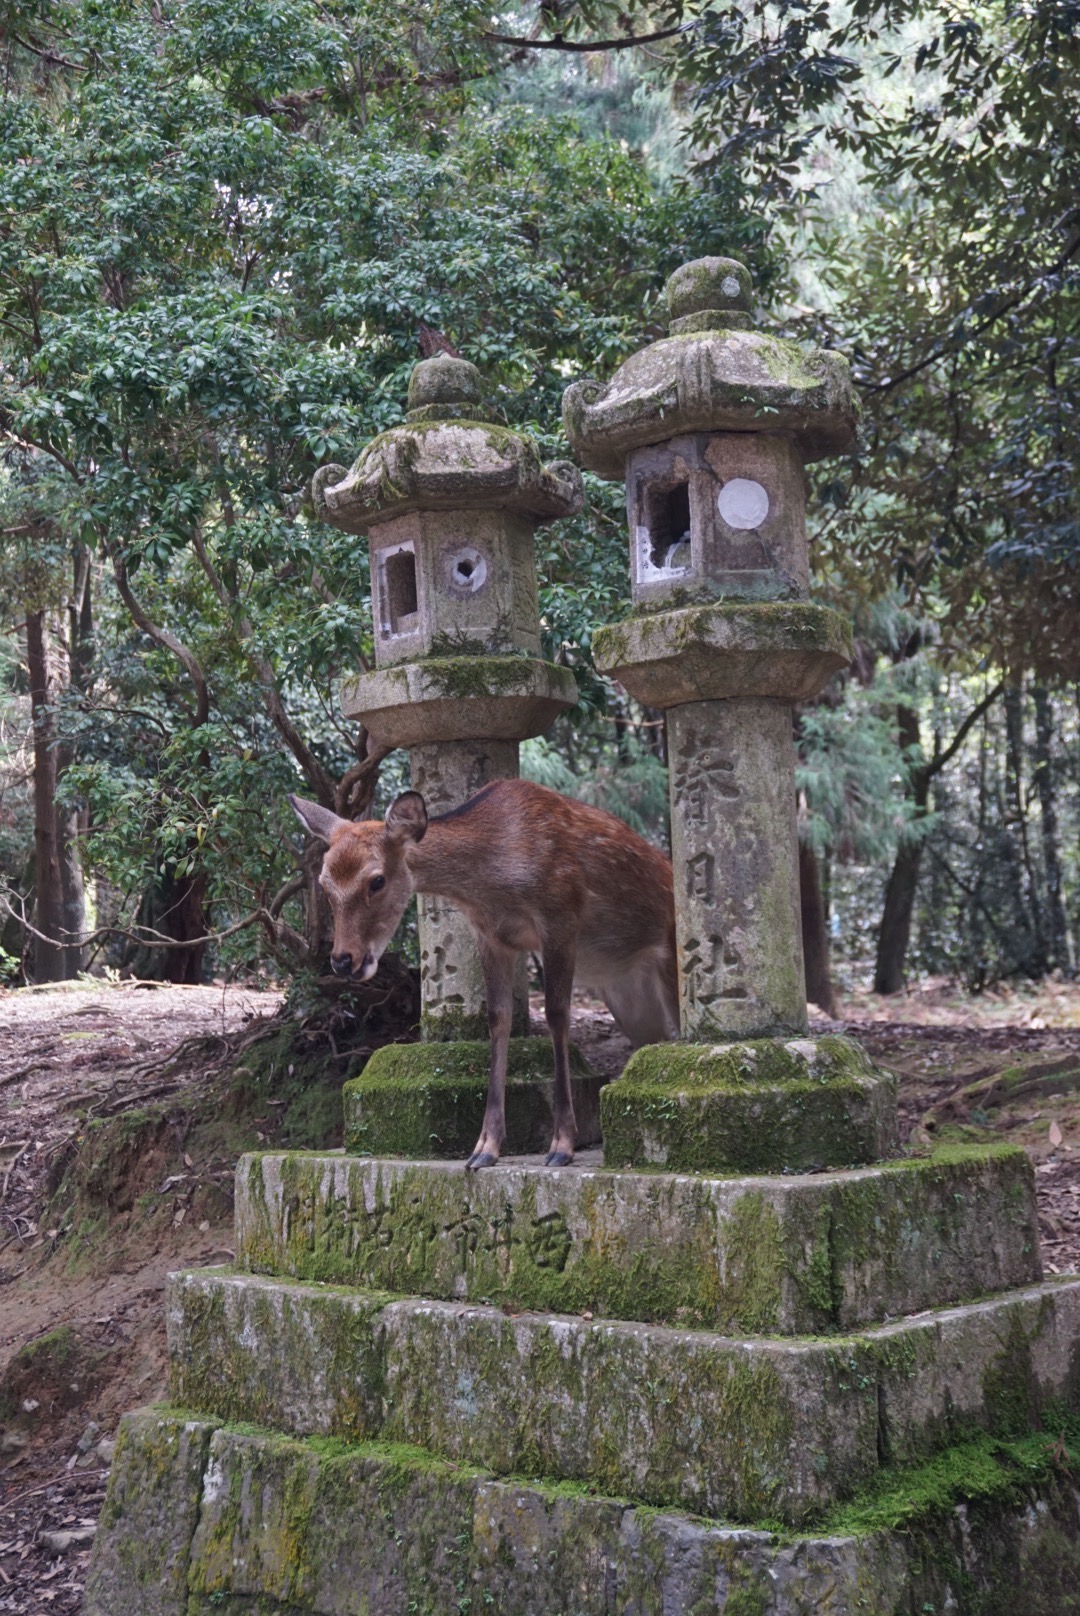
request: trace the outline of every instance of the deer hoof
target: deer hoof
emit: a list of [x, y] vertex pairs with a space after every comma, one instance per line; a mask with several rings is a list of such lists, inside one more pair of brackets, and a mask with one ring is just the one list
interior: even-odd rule
[[573, 1160], [573, 1153], [563, 1150], [551, 1149], [545, 1159], [545, 1165], [560, 1167], [570, 1165]]
[[465, 1164], [466, 1170], [474, 1172], [486, 1167], [492, 1166], [497, 1163], [498, 1158], [489, 1152], [485, 1151], [477, 1151], [470, 1156]]

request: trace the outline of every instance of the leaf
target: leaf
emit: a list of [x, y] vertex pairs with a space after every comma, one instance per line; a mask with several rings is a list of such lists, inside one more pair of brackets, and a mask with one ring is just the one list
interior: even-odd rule
[[1060, 1127], [1056, 1120], [1051, 1122], [1048, 1135], [1051, 1146], [1055, 1148], [1060, 1147], [1063, 1142], [1063, 1135]]

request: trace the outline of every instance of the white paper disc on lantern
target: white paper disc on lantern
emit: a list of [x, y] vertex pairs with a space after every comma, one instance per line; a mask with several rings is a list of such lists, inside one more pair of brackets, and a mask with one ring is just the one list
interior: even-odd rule
[[769, 499], [766, 489], [755, 480], [743, 478], [733, 478], [722, 486], [717, 497], [719, 513], [730, 528], [741, 530], [758, 529], [766, 519], [769, 511]]

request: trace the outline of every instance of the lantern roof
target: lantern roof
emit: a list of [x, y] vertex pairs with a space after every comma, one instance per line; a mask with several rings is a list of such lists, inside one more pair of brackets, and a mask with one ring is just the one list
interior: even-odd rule
[[622, 479], [630, 451], [690, 433], [750, 432], [786, 435], [796, 441], [805, 462], [850, 449], [854, 441], [857, 410], [846, 359], [830, 350], [806, 348], [752, 327], [752, 280], [746, 267], [732, 258], [710, 257], [684, 264], [669, 277], [665, 290], [670, 319], [670, 335], [629, 356], [605, 385], [589, 379], [572, 384], [564, 393], [562, 421], [576, 457], [582, 465], [606, 478]]
[[312, 499], [317, 515], [342, 530], [361, 533], [382, 522], [419, 510], [501, 509], [539, 523], [577, 513], [583, 506], [581, 474], [569, 460], [544, 464], [533, 438], [492, 421], [484, 411], [482, 374], [470, 362], [444, 355], [420, 362], [411, 373], [406, 422], [383, 433], [363, 447], [350, 470], [336, 464], [321, 467], [312, 481]]

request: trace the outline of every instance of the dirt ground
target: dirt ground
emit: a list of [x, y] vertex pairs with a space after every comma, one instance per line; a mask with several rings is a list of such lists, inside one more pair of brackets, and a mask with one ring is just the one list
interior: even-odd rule
[[[73, 1253], [73, 1231], [48, 1215], [60, 1173], [89, 1120], [126, 1114], [200, 1081], [207, 1057], [226, 1037], [279, 1007], [279, 995], [229, 987], [189, 988], [86, 982], [61, 988], [0, 992], [0, 1614], [66, 1616], [79, 1610], [93, 1530], [104, 1493], [113, 1436], [121, 1413], [164, 1394], [163, 1284], [170, 1269], [231, 1257], [230, 1160], [223, 1154], [189, 1154], [180, 1140], [182, 1169], [161, 1167], [161, 1182], [145, 1182], [138, 1206], [118, 1204], [105, 1236]], [[1001, 991], [970, 999], [944, 982], [930, 982], [902, 999], [848, 998], [839, 1022], [813, 1018], [814, 1031], [850, 1030], [901, 1077], [901, 1109], [908, 1134], [945, 1124], [970, 1137], [1016, 1139], [1035, 1161], [1045, 1265], [1054, 1274], [1080, 1269], [1080, 1091], [1080, 999], [1080, 984], [1048, 983], [1037, 991]], [[615, 1078], [629, 1050], [602, 1007], [582, 1000], [575, 1008], [575, 1037], [596, 1069]], [[1004, 1101], [985, 1087], [997, 1073], [1020, 1063], [1036, 1077]], [[200, 1035], [211, 1040], [174, 1065], [166, 1059], [177, 1046]]]

